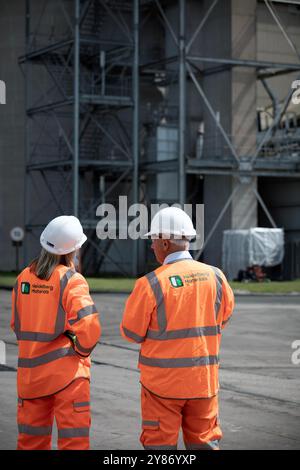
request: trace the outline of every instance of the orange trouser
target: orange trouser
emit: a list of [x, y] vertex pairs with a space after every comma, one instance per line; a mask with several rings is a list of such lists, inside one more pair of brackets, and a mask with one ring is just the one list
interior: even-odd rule
[[52, 427], [54, 416], [56, 420], [58, 431], [58, 448], [62, 450], [84, 450], [89, 449], [89, 431], [91, 419], [90, 416], [90, 385], [89, 380], [82, 378], [78, 378], [64, 389], [50, 396], [41, 398], [24, 400], [18, 398], [18, 408], [17, 419], [19, 432], [17, 450], [51, 450], [51, 445]]
[[159, 397], [150, 392], [142, 386], [141, 393], [142, 423], [142, 431], [140, 440], [145, 449], [177, 449], [178, 434], [182, 426], [183, 437], [186, 449], [213, 450], [219, 450], [219, 441], [222, 436], [222, 432], [219, 426], [218, 417], [218, 397], [195, 399], [172, 399]]

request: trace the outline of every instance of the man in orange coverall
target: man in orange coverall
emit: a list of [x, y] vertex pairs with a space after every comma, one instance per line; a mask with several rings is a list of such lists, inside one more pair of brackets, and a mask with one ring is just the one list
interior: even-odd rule
[[125, 340], [141, 343], [139, 366], [141, 373], [141, 386], [142, 431], [140, 441], [145, 449], [177, 449], [178, 434], [181, 426], [186, 449], [218, 449], [222, 435], [218, 418], [218, 380], [219, 352], [222, 330], [232, 314], [234, 303], [233, 293], [223, 273], [217, 268], [193, 260], [188, 250], [190, 241], [196, 234], [191, 220], [187, 214], [179, 208], [170, 207], [161, 210], [152, 219], [150, 232], [146, 235], [153, 238], [152, 246], [157, 260], [161, 265], [158, 269], [137, 280], [133, 291], [127, 301], [120, 329]]

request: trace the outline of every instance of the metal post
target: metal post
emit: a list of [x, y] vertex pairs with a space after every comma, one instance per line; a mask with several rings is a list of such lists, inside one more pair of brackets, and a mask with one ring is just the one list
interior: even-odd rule
[[80, 0], [75, 0], [75, 17], [74, 40], [74, 120], [73, 127], [74, 125], [73, 138], [73, 207], [73, 214], [78, 217], [79, 182], [79, 135], [80, 113], [80, 91], [79, 87], [80, 83], [80, 17]]
[[[132, 141], [133, 163], [133, 175], [132, 173], [133, 180], [132, 184], [133, 194], [133, 203], [139, 203], [139, 170], [138, 166], [139, 162], [139, 0], [134, 0], [133, 7], [134, 7], [133, 14], [133, 40], [134, 46], [133, 69], [132, 85], [133, 105], [133, 132]], [[138, 266], [138, 241], [134, 239], [133, 244], [132, 271], [134, 276], [137, 276]]]
[[19, 249], [20, 243], [18, 242], [16, 242], [16, 273], [18, 276], [19, 272]]
[[186, 125], [186, 49], [185, 45], [186, 25], [186, 0], [180, 0], [179, 9], [179, 161], [178, 159], [179, 166], [178, 177], [179, 199], [181, 205], [185, 204], [186, 200], [186, 183], [185, 160], [185, 147]]
[[[26, 114], [27, 108], [29, 108], [29, 89], [31, 81], [29, 75], [29, 70], [31, 66], [30, 62], [26, 60], [24, 69], [25, 71], [25, 114], [26, 118], [25, 131], [25, 170], [24, 193], [24, 222], [25, 230], [24, 253], [24, 263], [26, 266], [29, 261], [29, 244], [27, 226], [30, 216], [29, 186], [30, 180], [30, 175], [27, 169], [27, 165], [29, 164], [30, 142], [30, 123], [29, 118]], [[26, 12], [25, 35], [25, 46], [26, 54], [29, 53], [30, 39], [30, 0], [26, 0]]]
[[101, 95], [105, 96], [105, 64], [106, 58], [105, 51], [101, 50], [100, 53], [100, 59], [101, 77]]

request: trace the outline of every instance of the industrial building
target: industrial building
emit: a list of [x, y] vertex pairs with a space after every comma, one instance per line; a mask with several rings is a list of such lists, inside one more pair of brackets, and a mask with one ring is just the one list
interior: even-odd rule
[[118, 206], [119, 195], [128, 195], [130, 203], [205, 204], [205, 243], [203, 251], [194, 255], [213, 265], [222, 266], [222, 238], [224, 230], [257, 227], [283, 227], [285, 232], [286, 253], [281, 274], [286, 278], [300, 277], [300, 104], [295, 97], [300, 76], [300, 1], [242, 0], [92, 0], [0, 0], [0, 79], [6, 83], [6, 104], [0, 106], [0, 189], [0, 271], [14, 270], [14, 249], [9, 238], [10, 229], [15, 226], [25, 227], [25, 238], [22, 250], [22, 263], [26, 263], [37, 254], [41, 229], [51, 218], [64, 213], [78, 215], [89, 238], [82, 256], [84, 272], [88, 274], [111, 273], [136, 276], [151, 268], [153, 262], [145, 241], [117, 240], [98, 241], [95, 229], [99, 219], [96, 213], [98, 205], [105, 202]]

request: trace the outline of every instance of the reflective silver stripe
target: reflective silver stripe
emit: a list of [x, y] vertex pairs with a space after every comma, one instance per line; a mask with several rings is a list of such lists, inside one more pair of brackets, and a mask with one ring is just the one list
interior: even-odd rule
[[55, 333], [48, 333], [28, 331], [20, 331], [20, 321], [18, 312], [17, 308], [18, 286], [17, 282], [14, 288], [15, 292], [15, 332], [18, 340], [29, 341], [45, 342], [49, 342], [54, 340], [64, 332], [65, 324], [65, 312], [63, 308], [62, 301], [64, 291], [70, 278], [77, 272], [70, 268], [62, 277], [60, 281], [60, 294], [57, 312], [56, 318], [55, 329]]
[[148, 330], [146, 337], [147, 339], [164, 340], [180, 339], [187, 338], [207, 336], [215, 336], [221, 333], [221, 329], [220, 325], [215, 325], [217, 326], [199, 327], [191, 328], [175, 330], [166, 331], [162, 332], [153, 330]]
[[76, 351], [77, 349], [79, 353], [87, 354], [89, 355], [93, 350], [97, 344], [97, 343], [91, 347], [89, 348], [85, 348], [82, 346], [81, 345], [77, 337], [76, 338], [75, 345]]
[[144, 277], [146, 277], [150, 285], [156, 300], [157, 314], [157, 319], [160, 332], [161, 331], [165, 331], [167, 324], [166, 314], [165, 307], [164, 298], [161, 286], [157, 277], [154, 271], [149, 273]]
[[71, 348], [62, 348], [55, 350], [41, 356], [36, 357], [32, 358], [19, 358], [18, 361], [18, 367], [25, 368], [32, 368], [49, 363], [63, 357], [72, 356], [76, 356], [76, 352]]
[[65, 329], [65, 315], [66, 315], [64, 310], [62, 300], [63, 302], [63, 295], [68, 282], [71, 278], [71, 277], [77, 272], [72, 269], [69, 269], [62, 277], [60, 281], [60, 295], [59, 302], [56, 319], [55, 330], [55, 334], [54, 332], [55, 337], [56, 337], [63, 333]]
[[186, 449], [193, 450], [210, 450], [219, 449], [219, 441], [217, 440], [213, 441], [210, 441], [206, 443], [185, 443]]
[[33, 332], [29, 331], [20, 331], [18, 335], [18, 339], [24, 341], [28, 341], [45, 342], [49, 342], [55, 339], [57, 335], [50, 333]]
[[84, 407], [90, 406], [90, 402], [88, 401], [84, 402], [74, 402], [74, 406], [75, 408]]
[[18, 429], [19, 433], [21, 433], [31, 435], [41, 435], [39, 436], [46, 435], [51, 435], [52, 431], [52, 426], [41, 427], [28, 425], [24, 424], [18, 424]]
[[15, 284], [13, 289], [14, 289], [15, 300], [14, 305], [14, 323], [15, 333], [17, 337], [18, 340], [19, 338], [20, 326], [20, 322], [18, 310], [17, 306], [18, 294], [18, 279]]
[[216, 320], [218, 319], [218, 315], [219, 313], [222, 300], [223, 292], [222, 287], [223, 281], [218, 268], [212, 266], [210, 267], [214, 270], [216, 282], [216, 294], [215, 307], [214, 305], [215, 311], [215, 316]]
[[145, 338], [141, 336], [140, 336], [134, 332], [131, 332], [133, 331], [126, 329], [128, 328], [123, 327], [123, 330], [125, 334], [128, 338], [130, 338], [139, 343], [143, 342]]
[[148, 366], [164, 368], [175, 368], [190, 367], [212, 365], [219, 363], [219, 356], [202, 356], [187, 358], [151, 358], [140, 355], [139, 360], [140, 364]]
[[159, 426], [159, 421], [143, 420], [142, 423], [142, 425], [149, 426], [154, 426], [152, 427]]
[[68, 438], [85, 437], [89, 437], [89, 429], [88, 427], [84, 428], [70, 428], [58, 429], [58, 438]]
[[177, 445], [154, 445], [150, 446], [144, 446], [144, 449], [147, 450], [177, 450]]
[[97, 314], [98, 313], [96, 308], [94, 304], [84, 307], [77, 312], [77, 318], [69, 320], [70, 325], [72, 325], [77, 322], [79, 321], [86, 316], [93, 314]]

